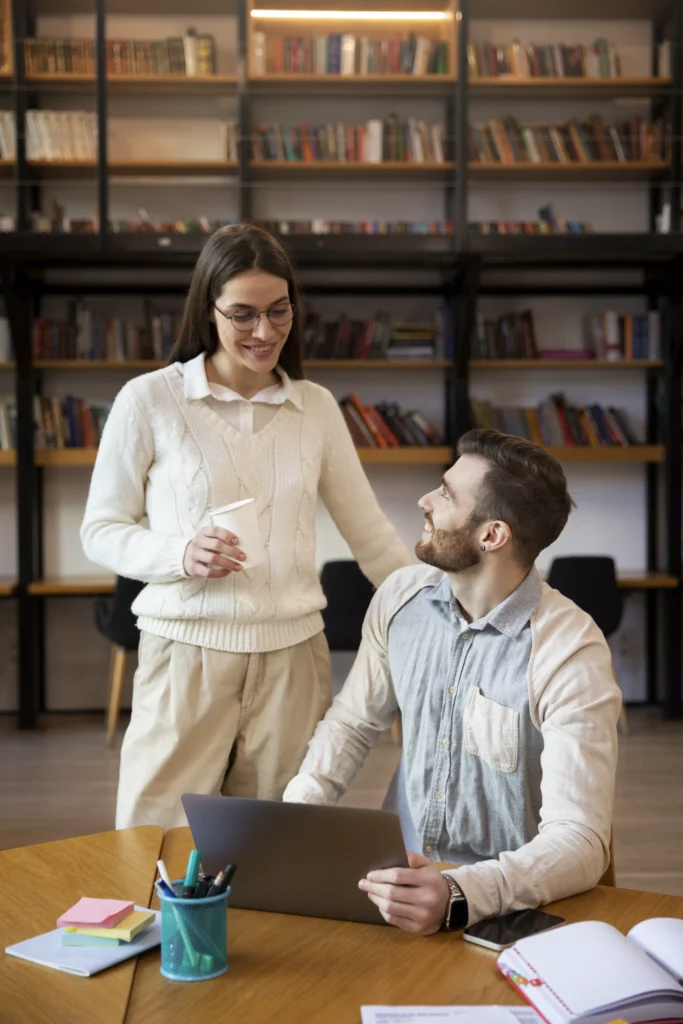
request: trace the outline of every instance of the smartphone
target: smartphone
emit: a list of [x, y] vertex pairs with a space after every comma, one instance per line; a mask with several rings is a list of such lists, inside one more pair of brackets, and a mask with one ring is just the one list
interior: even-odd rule
[[482, 921], [465, 929], [463, 935], [465, 940], [493, 950], [500, 951], [513, 945], [519, 940], [546, 930], [555, 928], [565, 923], [565, 918], [533, 909], [529, 909]]

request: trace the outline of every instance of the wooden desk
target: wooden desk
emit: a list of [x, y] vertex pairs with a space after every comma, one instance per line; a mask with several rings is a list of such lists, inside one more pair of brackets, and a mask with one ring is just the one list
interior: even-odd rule
[[[144, 827], [54, 842], [0, 852], [0, 1020], [9, 1024], [72, 1024], [79, 1022], [90, 1024], [119, 1024], [124, 1018], [136, 965], [133, 959], [86, 980], [4, 955], [5, 947], [56, 927], [56, 919], [83, 895], [130, 899], [143, 906], [149, 906], [164, 832], [160, 827]], [[153, 966], [158, 970], [158, 951]]]
[[[140, 960], [133, 987], [126, 1024], [194, 1024], [232, 1022], [255, 1024], [359, 1024], [362, 1004], [521, 1004], [521, 999], [495, 968], [495, 955], [447, 933], [420, 939], [393, 928], [233, 910], [228, 913], [228, 973], [217, 980], [194, 984], [173, 983], [160, 976], [158, 957], [150, 954]], [[571, 921], [598, 919], [610, 922], [624, 932], [648, 916], [683, 916], [683, 898], [600, 887], [590, 893], [557, 903], [552, 908]], [[192, 842], [189, 829], [175, 829], [166, 834], [162, 854], [172, 877], [182, 876]]]

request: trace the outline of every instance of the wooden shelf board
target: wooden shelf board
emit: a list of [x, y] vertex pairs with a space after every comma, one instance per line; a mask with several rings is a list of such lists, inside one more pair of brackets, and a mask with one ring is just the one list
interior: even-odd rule
[[16, 465], [16, 450], [4, 450], [0, 450], [0, 467], [12, 467]]
[[65, 448], [63, 449], [41, 449], [35, 451], [35, 464], [43, 468], [60, 467], [93, 466], [98, 450], [94, 448]]
[[367, 464], [385, 464], [389, 465], [408, 464], [435, 464], [446, 465], [453, 461], [453, 453], [450, 447], [437, 446], [431, 447], [407, 447], [384, 449], [365, 447], [358, 447], [358, 451], [361, 462]]
[[573, 162], [562, 163], [554, 162], [481, 163], [477, 162], [469, 163], [469, 171], [472, 178], [480, 178], [553, 179], [563, 178], [584, 180], [593, 178], [648, 177], [654, 174], [661, 174], [669, 169], [669, 162], [659, 161], [592, 161], [583, 163]]
[[662, 360], [619, 360], [615, 361], [601, 360], [521, 359], [471, 360], [469, 364], [471, 369], [484, 370], [517, 370], [540, 369], [544, 370], [591, 369], [609, 370], [616, 369], [637, 369], [660, 368], [664, 365]]
[[349, 85], [382, 84], [451, 84], [456, 81], [455, 76], [444, 74], [425, 74], [421, 75], [405, 74], [356, 74], [352, 75], [308, 73], [294, 74], [288, 74], [266, 73], [266, 74], [251, 74], [248, 79], [250, 83], [290, 84], [295, 83], [304, 84], [340, 84], [345, 86]]
[[63, 370], [67, 371], [76, 370], [112, 370], [116, 371], [141, 370], [153, 370], [168, 365], [164, 362], [155, 360], [133, 360], [123, 361], [89, 360], [82, 359], [78, 360], [39, 360], [34, 363], [34, 368], [38, 370]]
[[115, 576], [101, 577], [96, 576], [66, 577], [50, 577], [29, 583], [28, 593], [35, 596], [94, 595], [99, 594], [113, 594], [115, 587]]
[[8, 372], [14, 370], [14, 363], [10, 362], [0, 362], [0, 371], [4, 371]]
[[[315, 370], [419, 370], [447, 370], [453, 365], [447, 360], [399, 360], [311, 359], [302, 361], [305, 368]], [[167, 364], [163, 361], [149, 360], [132, 360], [120, 362], [101, 360], [39, 360], [34, 363], [34, 369], [39, 370], [88, 371], [86, 370], [125, 371], [137, 370], [150, 371], [161, 368]]]
[[422, 172], [441, 173], [453, 169], [453, 162], [429, 162], [383, 161], [379, 163], [342, 161], [261, 160], [251, 162], [250, 167], [254, 171], [319, 172], [377, 173], [398, 172], [416, 174]]
[[0, 597], [8, 597], [13, 595], [17, 585], [17, 581], [8, 577], [0, 577]]
[[603, 463], [607, 462], [632, 463], [658, 463], [664, 461], [665, 450], [663, 445], [635, 445], [631, 446], [607, 446], [595, 447], [581, 446], [551, 447], [547, 449], [559, 462], [586, 462]]
[[668, 90], [672, 84], [671, 78], [663, 77], [580, 78], [562, 77], [543, 77], [527, 78], [485, 76], [469, 78], [469, 90], [474, 94], [490, 94], [494, 92], [518, 92], [534, 94], [546, 93], [557, 94], [570, 92], [590, 94], [622, 94], [626, 93], [647, 94]]
[[[190, 91], [219, 89], [223, 87], [236, 87], [238, 77], [226, 74], [190, 76], [173, 74], [167, 75], [151, 75], [131, 74], [127, 75], [111, 75], [107, 77], [107, 86], [117, 88], [168, 86]], [[86, 85], [94, 86], [96, 79], [94, 75], [88, 74], [60, 73], [33, 73], [26, 76], [27, 82], [34, 85], [67, 85], [71, 86]]]
[[[139, 174], [170, 175], [202, 175], [223, 174], [236, 171], [238, 163], [226, 160], [184, 161], [172, 161], [114, 160], [108, 162], [108, 170], [110, 174], [134, 175]], [[97, 161], [46, 160], [30, 160], [27, 165], [32, 169], [43, 171], [97, 171]]]
[[675, 589], [679, 584], [678, 578], [663, 573], [651, 572], [640, 573], [636, 572], [623, 571], [618, 573], [618, 585], [620, 589], [628, 590], [661, 589]]
[[451, 368], [452, 364], [446, 360], [368, 360], [349, 359], [345, 360], [333, 359], [310, 359], [303, 362], [304, 368], [323, 370], [411, 370], [445, 370]]

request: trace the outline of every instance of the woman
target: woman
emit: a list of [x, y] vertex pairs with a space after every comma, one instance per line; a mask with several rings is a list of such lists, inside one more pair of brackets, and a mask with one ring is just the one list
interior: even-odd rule
[[[375, 584], [413, 560], [381, 511], [365, 475], [337, 403], [329, 391], [303, 379], [297, 287], [288, 257], [274, 238], [253, 226], [222, 228], [209, 239], [197, 263], [169, 367], [131, 380], [116, 398], [101, 441], [81, 532], [86, 556], [116, 573], [148, 583], [132, 606], [142, 633], [131, 720], [122, 746], [116, 828], [155, 823], [167, 828], [186, 823], [179, 798], [186, 791], [277, 799], [299, 767], [313, 731], [331, 701], [329, 659], [320, 613], [325, 604], [315, 565], [315, 517], [317, 498], [321, 497], [365, 574]], [[254, 498], [267, 553], [266, 563], [243, 572], [239, 538], [211, 524], [210, 511], [247, 497]]]

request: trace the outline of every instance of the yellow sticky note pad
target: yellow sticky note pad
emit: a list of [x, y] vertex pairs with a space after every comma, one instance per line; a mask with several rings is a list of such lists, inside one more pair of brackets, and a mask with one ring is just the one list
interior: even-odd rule
[[151, 911], [136, 911], [132, 912], [114, 928], [83, 927], [79, 926], [70, 928], [69, 931], [88, 936], [102, 938], [117, 938], [129, 942], [155, 920], [155, 913]]

